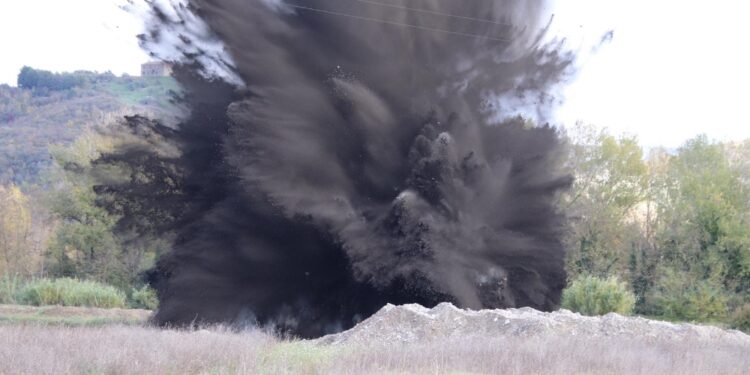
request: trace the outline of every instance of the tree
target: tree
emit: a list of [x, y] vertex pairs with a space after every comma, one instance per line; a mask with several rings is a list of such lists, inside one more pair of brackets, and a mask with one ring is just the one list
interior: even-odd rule
[[38, 70], [24, 65], [17, 78], [17, 83], [19, 87], [29, 89], [44, 89], [54, 91], [66, 90], [83, 84], [87, 81], [87, 77], [92, 74], [87, 72], [65, 73], [55, 73], [44, 70]]
[[49, 207], [59, 221], [58, 228], [50, 244], [48, 251], [49, 263], [49, 271], [53, 276], [81, 277], [123, 286], [127, 278], [123, 273], [118, 257], [122, 250], [121, 244], [111, 231], [117, 219], [95, 205], [96, 196], [92, 189], [93, 182], [89, 173], [91, 159], [96, 157], [101, 147], [106, 147], [104, 139], [92, 133], [82, 135], [71, 147], [52, 147], [51, 151], [56, 165], [50, 172], [50, 180], [57, 182], [48, 197]]
[[31, 217], [27, 198], [17, 186], [4, 187], [0, 185], [0, 255], [2, 259], [0, 263], [0, 274], [28, 274], [33, 272], [34, 268], [32, 264], [35, 260], [30, 251], [31, 229]]
[[131, 286], [140, 284], [140, 274], [153, 265], [157, 254], [163, 245], [161, 241], [140, 239], [136, 241], [117, 234], [116, 226], [120, 217], [112, 214], [97, 204], [98, 197], [93, 188], [99, 178], [113, 179], [118, 178], [117, 171], [98, 168], [92, 165], [92, 160], [98, 158], [100, 153], [112, 147], [112, 139], [89, 131], [68, 147], [53, 147], [51, 152], [55, 161], [55, 167], [50, 172], [49, 181], [56, 181], [53, 191], [48, 196], [49, 207], [59, 221], [58, 228], [48, 248], [49, 272], [54, 276], [80, 277], [108, 283], [119, 287], [124, 290], [130, 290]]
[[569, 167], [576, 178], [570, 195], [561, 203], [572, 219], [572, 227], [568, 241], [568, 269], [571, 279], [580, 274], [589, 274], [605, 277], [613, 273], [624, 273], [627, 269], [628, 256], [639, 241], [641, 214], [639, 205], [646, 200], [648, 188], [648, 175], [641, 148], [634, 137], [613, 137], [605, 131], [597, 131], [593, 127], [579, 124], [568, 133], [570, 150]]
[[[747, 300], [750, 287], [750, 190], [743, 180], [742, 176], [730, 161], [725, 145], [709, 141], [706, 136], [699, 136], [685, 143], [671, 159], [665, 175], [669, 182], [664, 185], [665, 190], [664, 199], [659, 202], [659, 215], [663, 228], [659, 239], [663, 266], [683, 276], [675, 278], [685, 284], [694, 285], [699, 283], [714, 294], [722, 294], [722, 300]], [[684, 285], [686, 293], [668, 293], [674, 298], [685, 298], [684, 294], [693, 290]]]
[[17, 83], [18, 87], [25, 88], [33, 88], [37, 86], [39, 82], [40, 78], [39, 76], [39, 72], [28, 66], [24, 66], [21, 70], [17, 78]]

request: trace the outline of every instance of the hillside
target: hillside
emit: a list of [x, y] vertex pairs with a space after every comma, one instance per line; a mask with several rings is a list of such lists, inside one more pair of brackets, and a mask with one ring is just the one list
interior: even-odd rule
[[109, 74], [86, 73], [86, 79], [73, 87], [56, 90], [33, 88], [23, 88], [0, 85], [0, 184], [14, 183], [19, 184], [36, 181], [41, 170], [50, 163], [49, 148], [51, 144], [68, 145], [86, 130], [94, 126], [105, 125], [124, 115], [138, 113], [167, 118], [173, 116], [174, 108], [170, 101], [171, 93], [179, 91], [179, 86], [172, 77], [119, 77]]

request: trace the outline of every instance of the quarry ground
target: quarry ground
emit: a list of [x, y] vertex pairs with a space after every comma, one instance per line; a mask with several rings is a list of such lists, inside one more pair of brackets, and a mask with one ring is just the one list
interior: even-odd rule
[[750, 373], [750, 335], [714, 327], [661, 322], [612, 314], [595, 318], [585, 317], [566, 311], [543, 313], [530, 309], [467, 311], [443, 303], [432, 310], [417, 305], [387, 306], [375, 315], [348, 331], [310, 341], [283, 340], [257, 330], [236, 332], [220, 327], [192, 330], [164, 330], [145, 325], [149, 312], [144, 310], [108, 310], [80, 308], [0, 306], [0, 374], [415, 374], [745, 374]]

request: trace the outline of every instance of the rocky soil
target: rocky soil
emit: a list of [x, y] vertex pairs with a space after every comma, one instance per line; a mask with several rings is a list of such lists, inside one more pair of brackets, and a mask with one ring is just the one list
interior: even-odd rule
[[590, 317], [564, 310], [547, 313], [528, 308], [485, 310], [476, 311], [460, 309], [449, 303], [442, 303], [431, 309], [415, 304], [396, 306], [389, 304], [374, 315], [347, 331], [322, 337], [314, 341], [319, 344], [339, 345], [362, 344], [369, 345], [426, 342], [453, 338], [490, 337], [528, 337], [541, 335], [599, 337], [624, 337], [660, 341], [676, 341], [685, 340], [711, 341], [718, 340], [727, 344], [747, 345], [750, 351], [750, 336], [739, 331], [722, 329], [717, 327], [682, 323], [678, 324], [635, 317], [628, 317], [613, 313], [598, 317]]

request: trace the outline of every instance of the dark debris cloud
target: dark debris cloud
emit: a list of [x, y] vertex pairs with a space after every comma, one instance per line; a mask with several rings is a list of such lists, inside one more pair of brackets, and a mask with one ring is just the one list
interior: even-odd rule
[[255, 322], [303, 337], [313, 337], [351, 327], [387, 303], [420, 303], [429, 307], [446, 300], [468, 309], [529, 306], [546, 311], [557, 307], [565, 280], [561, 239], [566, 221], [554, 203], [572, 179], [561, 171], [563, 149], [555, 128], [531, 124], [546, 120], [555, 101], [554, 90], [570, 73], [574, 56], [545, 36], [548, 19], [545, 1], [363, 0], [190, 0], [174, 6], [151, 5], [142, 44], [157, 57], [179, 60], [174, 73], [187, 92], [182, 99], [190, 114], [176, 127], [140, 116], [128, 117], [123, 124], [131, 139], [97, 161], [98, 166], [119, 166], [131, 172], [127, 180], [97, 185], [101, 203], [121, 215], [121, 230], [172, 239], [172, 248], [147, 276], [161, 299], [155, 322], [172, 325]]

